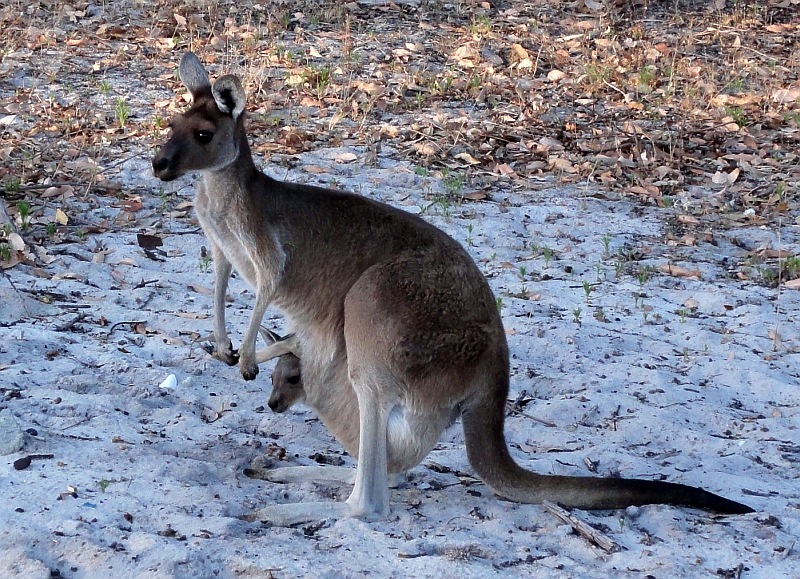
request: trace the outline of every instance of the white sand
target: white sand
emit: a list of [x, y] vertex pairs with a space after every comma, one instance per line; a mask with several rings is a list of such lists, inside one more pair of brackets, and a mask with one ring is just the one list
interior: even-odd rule
[[[624, 550], [610, 555], [598, 550], [537, 506], [500, 501], [484, 485], [453, 473], [470, 473], [459, 424], [446, 433], [439, 446], [392, 496], [392, 514], [381, 522], [344, 520], [298, 529], [268, 528], [239, 521], [237, 515], [274, 502], [345, 499], [350, 489], [308, 483], [284, 486], [249, 479], [241, 473], [254, 459], [286, 450], [287, 461], [272, 459], [273, 465], [314, 464], [313, 454], [355, 465], [308, 408], [297, 407], [280, 416], [267, 409], [269, 364], [254, 383], [209, 356], [196, 339], [212, 333], [211, 296], [192, 287], [212, 288], [213, 266], [201, 274], [199, 247], [206, 242], [187, 218], [166, 218], [146, 159], [120, 166], [124, 187], [150, 190], [135, 226], [89, 235], [84, 243], [49, 248], [64, 251], [43, 273], [21, 265], [0, 276], [0, 396], [21, 429], [34, 429], [22, 451], [0, 458], [0, 578], [101, 578], [476, 577], [607, 578], [800, 577], [800, 435], [799, 292], [774, 289], [725, 277], [724, 258], [732, 269], [744, 251], [730, 243], [733, 238], [778, 249], [777, 231], [756, 226], [714, 231], [715, 246], [700, 239], [697, 247], [667, 247], [663, 214], [625, 201], [599, 201], [583, 189], [520, 190], [477, 203], [430, 208], [425, 216], [470, 248], [502, 302], [512, 355], [512, 399], [525, 389], [533, 398], [524, 412], [557, 424], [553, 429], [516, 414], [507, 420], [507, 436], [518, 461], [537, 472], [586, 475], [585, 457], [598, 462], [598, 475], [617, 472], [626, 477], [658, 478], [700, 486], [756, 507], [757, 514], [726, 517], [661, 504], [622, 512], [576, 512], [587, 522], [601, 526]], [[290, 171], [289, 179], [331, 183], [419, 212], [425, 190], [442, 191], [439, 180], [420, 177], [385, 150], [379, 168], [333, 162], [340, 149], [304, 154], [299, 165], [321, 167], [325, 172]], [[657, 274], [641, 285], [630, 272], [617, 277], [613, 257], [603, 257], [606, 233], [613, 255], [623, 246], [646, 254], [634, 267], [672, 263], [702, 272], [702, 281]], [[228, 321], [237, 344], [247, 321], [253, 296], [240, 280], [232, 281]], [[164, 236], [162, 261], [151, 261], [136, 244], [139, 230]], [[96, 208], [70, 201], [89, 223], [118, 214], [110, 196]], [[781, 230], [781, 245], [797, 255], [797, 225]], [[17, 471], [12, 461], [30, 454], [53, 454]], [[170, 186], [180, 201], [193, 198], [186, 179]], [[24, 297], [47, 291], [63, 294], [48, 305]], [[555, 250], [553, 259], [532, 258], [531, 244]], [[518, 266], [526, 267], [528, 300], [510, 296], [523, 291]], [[264, 323], [283, 332], [282, 319], [270, 311]], [[108, 252], [104, 264], [90, 261], [99, 247]], [[176, 376], [175, 388], [158, 387], [170, 375]], [[86, 315], [65, 331], [57, 329], [80, 314]], [[122, 321], [141, 321], [141, 335]], [[281, 179], [286, 171], [272, 165], [266, 169]], [[583, 281], [595, 284], [587, 302]], [[431, 462], [451, 470], [434, 472]]]

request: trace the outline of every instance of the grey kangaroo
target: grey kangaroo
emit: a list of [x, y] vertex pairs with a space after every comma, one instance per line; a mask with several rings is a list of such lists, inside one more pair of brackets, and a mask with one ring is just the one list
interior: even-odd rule
[[[300, 357], [305, 400], [358, 463], [352, 492], [346, 502], [269, 505], [249, 518], [283, 526], [328, 517], [384, 518], [389, 512], [388, 474], [403, 472], [419, 464], [437, 442], [442, 432], [461, 416], [468, 460], [478, 475], [496, 494], [516, 502], [535, 503], [547, 500], [585, 509], [608, 509], [653, 503], [667, 503], [731, 513], [753, 512], [750, 507], [694, 487], [667, 482], [629, 479], [540, 475], [522, 468], [511, 457], [504, 435], [504, 415], [509, 386], [509, 353], [499, 311], [487, 281], [464, 248], [442, 231], [414, 215], [355, 194], [274, 180], [258, 170], [253, 162], [244, 125], [245, 93], [238, 77], [226, 74], [213, 83], [195, 54], [187, 52], [180, 63], [180, 77], [194, 98], [191, 108], [171, 121], [171, 136], [153, 160], [154, 174], [166, 182], [193, 171], [203, 175], [196, 196], [197, 217], [213, 250], [216, 279], [214, 306], [217, 356], [231, 366], [237, 363], [245, 380], [255, 379], [260, 361], [290, 353]], [[225, 295], [232, 267], [255, 289], [256, 298], [250, 322], [237, 355], [233, 349], [225, 325]], [[294, 335], [255, 352], [257, 330], [269, 304], [288, 316]], [[272, 480], [289, 480], [286, 468], [273, 470]]]

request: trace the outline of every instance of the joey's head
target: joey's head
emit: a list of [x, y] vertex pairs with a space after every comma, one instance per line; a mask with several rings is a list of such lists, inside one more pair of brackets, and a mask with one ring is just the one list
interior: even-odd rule
[[276, 413], [283, 413], [296, 403], [305, 401], [305, 393], [302, 379], [300, 359], [293, 354], [285, 354], [280, 356], [271, 377], [272, 383], [272, 391], [267, 405]]
[[171, 131], [169, 139], [154, 157], [152, 164], [155, 176], [164, 181], [171, 181], [191, 171], [214, 171], [222, 169], [234, 162], [239, 155], [243, 124], [243, 113], [245, 106], [245, 93], [238, 78], [231, 75], [222, 76], [212, 84], [206, 71], [194, 53], [188, 51], [182, 58], [179, 69], [181, 80], [192, 96], [194, 102], [188, 111], [173, 118], [170, 123]]

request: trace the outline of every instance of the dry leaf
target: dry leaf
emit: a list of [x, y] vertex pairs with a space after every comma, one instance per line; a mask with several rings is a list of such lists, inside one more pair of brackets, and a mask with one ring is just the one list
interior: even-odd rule
[[92, 263], [104, 263], [105, 261], [106, 256], [108, 252], [104, 251], [99, 251], [95, 253], [94, 253], [92, 257]]
[[56, 260], [56, 257], [49, 255], [44, 247], [35, 245], [34, 250], [38, 259], [42, 264], [47, 265], [51, 263]]
[[548, 80], [552, 82], [557, 82], [566, 78], [568, 78], [569, 75], [566, 73], [556, 69], [552, 69], [547, 75]]
[[137, 239], [138, 245], [142, 248], [146, 250], [152, 250], [157, 248], [163, 246], [163, 241], [161, 237], [155, 235], [143, 234], [137, 234]]
[[61, 197], [65, 198], [69, 197], [74, 196], [74, 187], [67, 185], [56, 187], [50, 187], [43, 192], [39, 197], [46, 198]]
[[346, 152], [334, 157], [335, 162], [341, 164], [354, 162], [358, 159], [357, 155], [351, 152]]
[[563, 171], [571, 173], [577, 172], [578, 168], [570, 161], [567, 159], [561, 158], [557, 158], [550, 161], [550, 166], [551, 170], [555, 169], [556, 170]]
[[456, 49], [451, 56], [451, 58], [461, 61], [462, 60], [469, 60], [478, 59], [480, 55], [479, 51], [470, 43], [468, 43]]
[[201, 412], [201, 420], [208, 423], [212, 423], [219, 419], [220, 415], [219, 413], [207, 407], [204, 407]]
[[327, 173], [328, 171], [327, 169], [319, 166], [314, 165], [310, 165], [303, 168], [305, 171], [317, 174]]
[[56, 211], [55, 219], [58, 224], [65, 226], [68, 224], [69, 219], [65, 212], [59, 208]]
[[456, 155], [455, 158], [466, 162], [470, 164], [480, 164], [480, 162], [471, 155], [468, 153], [464, 152]]
[[658, 268], [664, 272], [675, 277], [680, 277], [689, 278], [700, 279], [702, 273], [698, 270], [688, 270], [679, 266], [674, 265], [670, 264], [663, 264]]
[[191, 284], [187, 286], [191, 290], [201, 294], [209, 295], [213, 295], [213, 290], [205, 287], [198, 284]]
[[538, 140], [538, 144], [542, 146], [546, 151], [552, 149], [559, 150], [563, 150], [564, 146], [561, 141], [554, 138], [545, 136]]
[[518, 175], [510, 165], [504, 163], [497, 166], [497, 170], [500, 174], [516, 179], [518, 178]]
[[439, 147], [437, 144], [429, 142], [417, 142], [413, 144], [414, 151], [421, 155], [429, 156], [434, 154], [439, 151]]
[[689, 215], [682, 214], [678, 216], [679, 222], [686, 224], [697, 225], [701, 224], [699, 220], [693, 216]]
[[798, 102], [800, 99], [800, 87], [795, 89], [780, 89], [772, 91], [772, 99], [778, 103], [785, 104]]
[[26, 245], [22, 237], [16, 232], [13, 232], [9, 234], [7, 239], [12, 250], [19, 251], [23, 251], [26, 249]]
[[477, 190], [463, 195], [463, 198], [466, 199], [476, 201], [485, 199], [489, 196], [487, 190]]
[[87, 280], [86, 276], [73, 272], [64, 272], [64, 273], [53, 275], [51, 279], [53, 281], [59, 281], [63, 279], [70, 279], [79, 281], [86, 282]]
[[529, 58], [528, 52], [524, 47], [517, 43], [512, 44], [512, 48], [521, 61]]
[[597, 2], [593, 0], [584, 0], [584, 3], [589, 10], [598, 11], [602, 11], [606, 9], [605, 5], [601, 2]]
[[172, 314], [180, 318], [192, 319], [206, 319], [208, 316], [208, 314], [202, 313], [180, 312], [176, 312]]

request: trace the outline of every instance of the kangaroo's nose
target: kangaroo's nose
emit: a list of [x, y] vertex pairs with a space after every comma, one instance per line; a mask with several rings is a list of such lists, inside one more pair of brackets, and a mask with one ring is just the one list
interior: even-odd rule
[[162, 172], [168, 168], [169, 162], [166, 158], [157, 156], [152, 160], [152, 165], [153, 169], [156, 174]]

